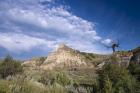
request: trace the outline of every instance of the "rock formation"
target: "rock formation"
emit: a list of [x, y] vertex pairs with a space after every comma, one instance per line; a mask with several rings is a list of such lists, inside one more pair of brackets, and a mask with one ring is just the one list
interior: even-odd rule
[[76, 67], [76, 68], [80, 67], [78, 68], [83, 67], [92, 66], [91, 64], [87, 64], [87, 63], [83, 56], [80, 52], [69, 47], [64, 44], [60, 44], [58, 48], [53, 52], [51, 53], [46, 57], [35, 58], [28, 61], [26, 61], [22, 64], [27, 67], [31, 67], [45, 69], [45, 70], [48, 69], [52, 69], [57, 67], [61, 68], [65, 67], [69, 68], [73, 68]]
[[137, 64], [140, 64], [140, 47], [138, 47], [132, 50], [133, 54], [132, 59], [131, 57], [131, 62], [133, 62]]

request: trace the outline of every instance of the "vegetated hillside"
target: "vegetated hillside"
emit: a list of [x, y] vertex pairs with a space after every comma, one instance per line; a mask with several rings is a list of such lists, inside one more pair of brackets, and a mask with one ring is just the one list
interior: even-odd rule
[[44, 70], [58, 68], [65, 68], [69, 69], [78, 68], [88, 68], [86, 67], [90, 68], [95, 67], [106, 60], [107, 59], [109, 58], [109, 55], [102, 55], [90, 53], [81, 52], [77, 50], [73, 49], [69, 47], [64, 44], [60, 44], [58, 48], [53, 52], [51, 53], [46, 57], [44, 57], [34, 58], [28, 61], [25, 61], [22, 65], [26, 67], [30, 67], [38, 69], [42, 69]]
[[124, 62], [128, 63], [129, 60], [125, 60], [130, 58], [132, 52], [122, 51], [117, 52], [111, 55], [101, 55], [89, 53], [81, 52], [68, 47], [68, 46], [64, 45], [60, 45], [58, 48], [47, 57], [43, 57], [33, 58], [32, 60], [24, 62], [21, 66], [21, 62], [16, 63], [18, 62], [17, 61], [8, 56], [3, 60], [2, 61], [0, 65], [0, 93], [140, 93], [140, 65], [136, 64], [130, 64], [128, 68], [125, 68], [127, 67], [120, 65]]
[[[43, 77], [48, 77], [48, 71], [50, 77], [53, 73], [54, 75], [50, 78], [54, 77], [55, 74], [63, 72], [63, 73], [68, 75], [69, 77], [70, 78], [76, 82], [74, 83], [82, 84], [86, 84], [91, 85], [95, 83], [96, 82], [95, 77], [97, 77], [96, 70], [96, 68], [103, 66], [102, 63], [103, 63], [109, 59], [110, 55], [102, 55], [91, 53], [81, 52], [77, 50], [71, 48], [64, 44], [60, 44], [56, 50], [55, 48], [55, 51], [51, 53], [46, 57], [42, 57], [34, 58], [30, 60], [26, 61], [22, 64], [24, 67], [24, 71], [26, 75], [36, 81], [40, 79], [42, 76], [43, 74]], [[47, 76], [44, 76], [45, 75]], [[44, 81], [44, 78], [43, 79]]]

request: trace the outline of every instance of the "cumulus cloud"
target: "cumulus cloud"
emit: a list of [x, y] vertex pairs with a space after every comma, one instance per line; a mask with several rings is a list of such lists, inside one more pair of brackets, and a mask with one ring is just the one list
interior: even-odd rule
[[21, 22], [25, 24], [31, 24], [36, 26], [40, 26], [38, 27], [43, 28], [47, 30], [48, 29], [55, 29], [60, 32], [71, 33], [81, 33], [96, 36], [97, 34], [95, 30], [94, 32], [94, 24], [83, 19], [81, 19], [81, 18], [71, 14], [67, 11], [61, 8], [54, 8], [50, 9], [40, 12], [36, 11], [38, 12], [31, 10], [26, 10], [14, 8], [15, 9], [11, 9], [8, 11], [9, 17], [10, 15], [11, 20]]
[[42, 48], [44, 49], [48, 47], [52, 47], [54, 46], [54, 42], [48, 41], [44, 40], [46, 39], [41, 39], [36, 37], [32, 37], [27, 35], [22, 34], [10, 33], [0, 33], [0, 45], [8, 50], [13, 52], [24, 51], [28, 51], [35, 47], [36, 48]]
[[[2, 10], [0, 14], [1, 17], [0, 20], [4, 20], [0, 23], [5, 24], [0, 26], [0, 45], [10, 51], [16, 50], [21, 51], [28, 51], [32, 49], [33, 48], [38, 48], [43, 49], [46, 47], [51, 49], [57, 46], [58, 44], [63, 42], [67, 44], [76, 49], [89, 52], [99, 52], [99, 43], [104, 43], [109, 44], [109, 39], [103, 40], [98, 34], [95, 29], [95, 24], [79, 17], [73, 14], [62, 6], [51, 6], [50, 8], [51, 2], [54, 2], [54, 0], [19, 0], [15, 1], [11, 0], [6, 0], [4, 1], [0, 1], [0, 10]], [[5, 16], [5, 19], [2, 19], [2, 16]]]
[[105, 45], [109, 45], [113, 42], [112, 41], [111, 39], [106, 39], [101, 42], [101, 43]]

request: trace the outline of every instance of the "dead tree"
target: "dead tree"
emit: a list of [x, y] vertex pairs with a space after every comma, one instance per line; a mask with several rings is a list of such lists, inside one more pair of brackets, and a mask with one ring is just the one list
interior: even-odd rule
[[108, 48], [112, 48], [113, 53], [115, 53], [117, 47], [118, 49], [119, 45], [119, 41], [115, 42], [116, 41], [113, 41], [108, 44], [103, 44], [104, 46]]
[[112, 47], [113, 54], [115, 52], [115, 48], [119, 47], [119, 44], [117, 43], [113, 43], [111, 47]]

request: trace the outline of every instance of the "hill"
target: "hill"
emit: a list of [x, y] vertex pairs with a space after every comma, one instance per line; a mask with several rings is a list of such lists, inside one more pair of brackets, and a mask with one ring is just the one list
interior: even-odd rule
[[34, 58], [30, 60], [24, 62], [22, 65], [26, 67], [30, 67], [38, 69], [42, 69], [44, 70], [58, 68], [65, 68], [69, 69], [80, 68], [88, 67], [89, 68], [95, 67], [104, 61], [108, 58], [108, 55], [102, 55], [91, 53], [80, 52], [80, 51], [73, 49], [64, 44], [60, 44], [56, 50], [55, 48], [55, 51], [51, 53], [46, 57], [42, 57]]

